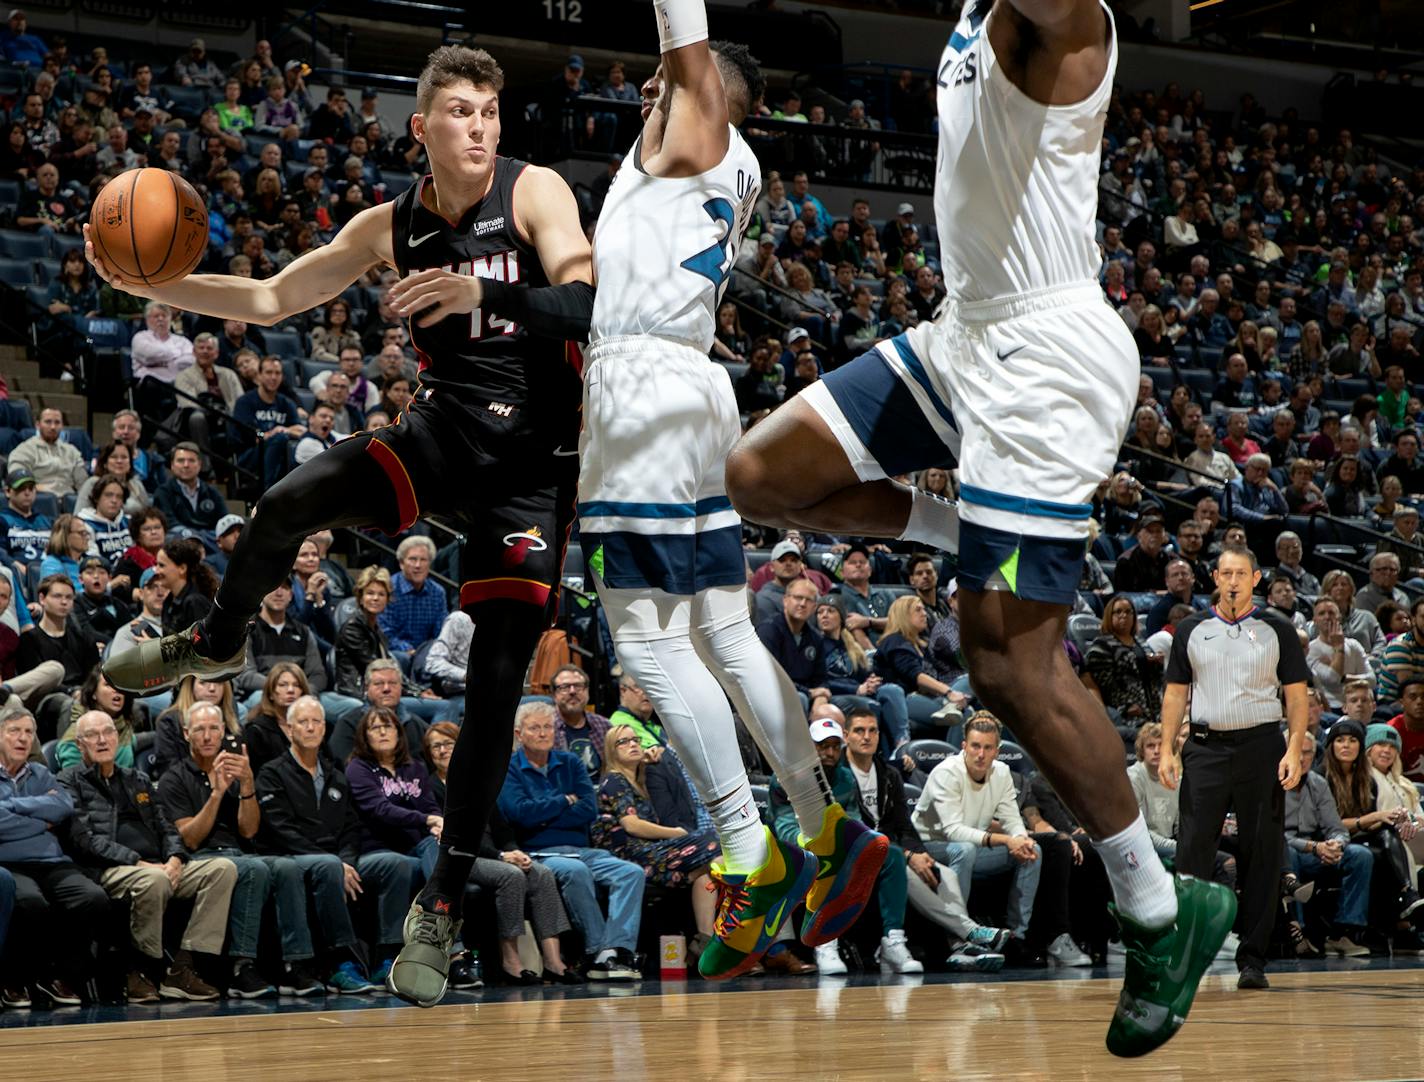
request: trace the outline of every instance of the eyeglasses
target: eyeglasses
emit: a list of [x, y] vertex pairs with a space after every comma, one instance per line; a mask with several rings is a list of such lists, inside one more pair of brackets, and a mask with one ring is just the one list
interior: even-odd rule
[[587, 689], [588, 684], [584, 682], [567, 682], [551, 686], [556, 693]]
[[635, 736], [628, 736], [615, 741], [615, 747], [621, 747], [633, 744], [640, 744], [640, 739]]
[[450, 740], [444, 740], [440, 741], [432, 741], [429, 747], [432, 753], [437, 753], [454, 750], [455, 742]]

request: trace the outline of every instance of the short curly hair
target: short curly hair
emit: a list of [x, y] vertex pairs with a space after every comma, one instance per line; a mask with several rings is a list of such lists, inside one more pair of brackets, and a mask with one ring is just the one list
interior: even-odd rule
[[758, 60], [746, 45], [727, 41], [714, 41], [709, 43], [728, 94], [729, 118], [734, 125], [739, 125], [745, 117], [761, 100], [765, 92], [766, 82]]

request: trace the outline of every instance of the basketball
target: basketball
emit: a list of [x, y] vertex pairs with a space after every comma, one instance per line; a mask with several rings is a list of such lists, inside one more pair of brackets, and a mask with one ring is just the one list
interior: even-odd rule
[[127, 279], [155, 286], [175, 281], [191, 273], [206, 253], [208, 241], [208, 218], [204, 202], [187, 180], [174, 171], [153, 167], [127, 170], [104, 186], [92, 208], [90, 235], [96, 252], [108, 268]]

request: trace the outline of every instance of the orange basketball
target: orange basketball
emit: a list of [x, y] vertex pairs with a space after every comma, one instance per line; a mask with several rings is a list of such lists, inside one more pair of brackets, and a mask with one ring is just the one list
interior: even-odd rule
[[165, 169], [151, 167], [128, 170], [106, 184], [95, 201], [90, 216], [90, 234], [96, 253], [108, 268], [125, 278], [155, 286], [180, 279], [192, 272], [204, 256], [208, 241], [208, 214], [203, 202], [192, 186], [178, 174]]

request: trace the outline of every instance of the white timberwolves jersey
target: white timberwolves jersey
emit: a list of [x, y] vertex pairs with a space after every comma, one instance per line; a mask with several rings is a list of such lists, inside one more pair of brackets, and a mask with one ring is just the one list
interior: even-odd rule
[[941, 56], [937, 97], [940, 132], [934, 210], [941, 241], [944, 280], [950, 296], [967, 303], [1093, 280], [1100, 261], [1094, 238], [1102, 134], [1117, 61], [1115, 26], [1105, 5], [1109, 51], [1107, 69], [1099, 86], [1080, 103], [1052, 107], [1034, 101], [1014, 85], [998, 63], [987, 31], [993, 5], [991, 0], [971, 0]]
[[758, 160], [737, 131], [729, 125], [729, 148], [722, 161], [704, 174], [680, 178], [652, 177], [640, 168], [641, 135], [628, 153], [608, 192], [597, 226], [593, 247], [596, 289], [589, 344], [616, 336], [653, 335], [682, 340], [709, 351], [715, 330], [715, 311], [740, 250], [761, 187]]

